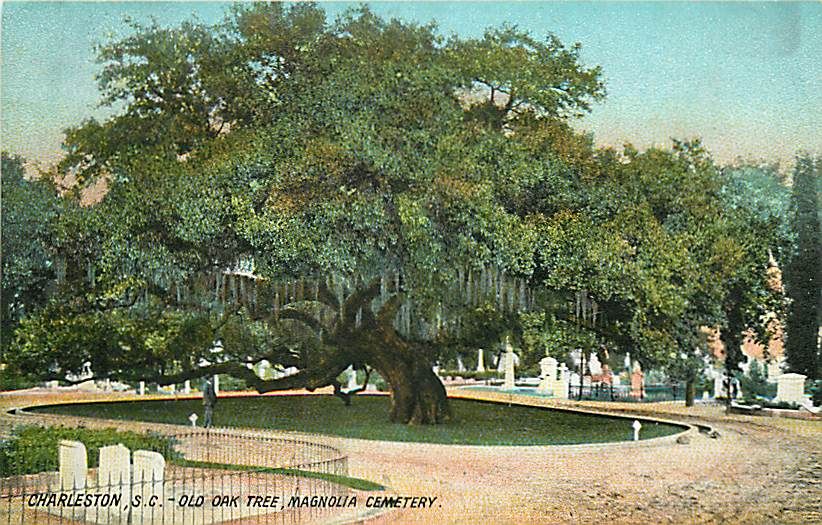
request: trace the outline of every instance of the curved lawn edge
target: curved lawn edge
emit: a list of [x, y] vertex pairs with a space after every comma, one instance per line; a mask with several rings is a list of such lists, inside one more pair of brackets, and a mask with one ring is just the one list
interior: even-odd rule
[[[700, 425], [654, 416], [598, 410], [593, 408], [563, 406], [552, 403], [552, 398], [537, 398], [508, 393], [448, 389], [449, 398], [488, 404], [504, 405], [601, 417], [609, 419], [636, 420], [645, 423], [658, 423], [683, 429], [672, 434], [639, 440], [621, 440], [585, 443], [500, 444], [452, 443], [365, 438], [328, 433], [303, 431], [290, 429], [250, 427], [244, 426], [214, 427], [216, 429], [270, 433], [310, 439], [353, 441], [365, 444], [383, 444], [421, 446], [435, 446], [524, 449], [536, 449], [545, 447], [575, 449], [595, 449], [599, 447], [618, 447], [631, 448], [639, 446], [655, 446], [673, 444], [682, 436], [694, 436], [698, 434]], [[172, 397], [156, 394], [112, 399], [75, 399], [58, 402], [37, 403], [23, 407], [12, 408], [7, 412], [32, 417], [44, 417], [79, 421], [83, 420], [116, 425], [126, 423], [145, 425], [159, 425], [190, 429], [187, 425], [168, 423], [155, 423], [133, 419], [111, 419], [100, 417], [71, 415], [29, 411], [29, 409], [46, 409], [53, 406], [142, 402], [149, 401], [200, 400], [198, 395], [180, 395]], [[264, 396], [249, 393], [244, 395], [233, 395], [232, 398], [259, 398]], [[305, 396], [301, 391], [277, 393], [281, 396]], [[376, 397], [387, 394], [364, 394]]]
[[692, 437], [698, 434], [700, 426], [704, 427], [708, 425], [691, 424], [681, 421], [620, 411], [605, 411], [584, 407], [561, 406], [550, 402], [556, 398], [537, 398], [520, 394], [462, 389], [448, 389], [448, 399], [459, 399], [501, 404], [592, 415], [603, 417], [654, 423], [660, 423], [682, 428], [681, 432], [669, 435], [635, 441], [630, 440], [595, 443], [544, 445], [533, 445], [528, 447], [560, 447], [574, 449], [582, 448], [587, 449], [599, 447], [619, 447], [632, 448], [638, 446], [649, 446], [675, 444], [680, 437], [685, 436]]

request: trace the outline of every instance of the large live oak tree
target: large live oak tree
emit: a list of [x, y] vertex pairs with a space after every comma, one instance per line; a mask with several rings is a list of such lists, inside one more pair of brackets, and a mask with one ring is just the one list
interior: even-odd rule
[[[350, 365], [377, 370], [391, 386], [393, 421], [424, 424], [444, 422], [451, 416], [444, 388], [431, 368], [435, 356], [432, 341], [449, 328], [448, 312], [458, 310], [472, 271], [502, 286], [506, 275], [529, 276], [533, 264], [532, 228], [511, 204], [551, 167], [532, 173], [528, 131], [586, 111], [604, 92], [597, 68], [587, 69], [578, 62], [578, 47], [567, 48], [553, 36], [542, 42], [512, 28], [489, 31], [482, 39], [440, 39], [432, 27], [381, 20], [365, 8], [348, 12], [331, 25], [314, 5], [257, 4], [234, 9], [222, 25], [210, 27], [188, 22], [176, 28], [134, 26], [132, 36], [100, 46], [102, 101], [124, 108], [105, 122], [90, 121], [68, 131], [63, 165], [84, 185], [104, 176], [110, 188], [102, 202], [86, 210], [83, 243], [95, 247], [73, 265], [86, 268], [82, 279], [63, 283], [59, 297], [39, 316], [26, 320], [18, 338], [18, 367], [59, 378], [90, 360], [96, 375], [169, 384], [217, 372], [240, 377], [259, 391], [332, 385], [345, 398], [336, 377]], [[273, 380], [259, 378], [250, 366], [263, 360], [300, 369], [296, 374]], [[224, 351], [215, 355], [209, 350], [216, 339], [223, 341]]]

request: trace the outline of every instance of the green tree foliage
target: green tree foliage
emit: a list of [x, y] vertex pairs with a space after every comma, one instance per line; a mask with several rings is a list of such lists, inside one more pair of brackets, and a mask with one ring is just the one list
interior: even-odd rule
[[56, 277], [57, 268], [55, 255], [52, 245], [51, 223], [60, 211], [60, 204], [54, 186], [46, 178], [26, 178], [23, 159], [3, 152], [0, 169], [2, 173], [2, 293], [0, 300], [2, 319], [0, 343], [0, 357], [4, 354], [10, 343], [12, 334], [21, 320], [41, 306], [45, 304]]
[[820, 377], [819, 333], [822, 293], [822, 264], [822, 241], [819, 214], [820, 158], [801, 156], [797, 158], [794, 174], [792, 197], [792, 225], [795, 236], [796, 246], [787, 269], [786, 276], [787, 291], [791, 302], [788, 311], [786, 341], [786, 354], [789, 367], [791, 371], [800, 373], [814, 379]]
[[[546, 346], [559, 358], [574, 348], [628, 350], [646, 366], [677, 366], [698, 361], [698, 327], [720, 325], [734, 338], [757, 323], [768, 296], [762, 284], [774, 226], [724, 203], [724, 178], [698, 141], [675, 142], [672, 150], [595, 150], [591, 136], [577, 134], [568, 123], [604, 96], [600, 70], [580, 64], [578, 46], [565, 47], [555, 36], [542, 41], [511, 27], [490, 30], [481, 39], [439, 38], [434, 27], [382, 20], [365, 8], [349, 11], [331, 24], [314, 4], [239, 5], [220, 25], [134, 26], [132, 35], [100, 46], [102, 101], [122, 110], [104, 122], [89, 121], [67, 132], [64, 167], [84, 184], [105, 176], [110, 189], [101, 203], [86, 209], [70, 204], [54, 223], [54, 249], [66, 259], [67, 275], [52, 303], [25, 321], [18, 333], [12, 363], [20, 369], [59, 379], [89, 360], [96, 374], [167, 384], [214, 373], [233, 375], [260, 391], [331, 386], [347, 401], [337, 377], [348, 367], [375, 369], [392, 389], [392, 421], [436, 424], [451, 416], [444, 389], [430, 367], [439, 356], [480, 346], [492, 350], [506, 334], [520, 340], [526, 364], [535, 364]], [[300, 370], [275, 381], [260, 378], [248, 367], [263, 360]], [[222, 341], [222, 352], [211, 352], [215, 340]]]
[[[499, 287], [503, 274], [526, 276], [531, 272], [532, 235], [524, 218], [513, 211], [530, 185], [548, 176], [546, 169], [530, 175], [531, 146], [510, 135], [510, 125], [528, 127], [584, 111], [603, 94], [598, 72], [578, 63], [578, 48], [567, 49], [554, 37], [542, 43], [512, 29], [489, 33], [483, 41], [441, 40], [432, 27], [381, 20], [366, 8], [350, 11], [329, 25], [321, 8], [308, 4], [257, 4], [235, 8], [224, 23], [213, 28], [190, 22], [175, 28], [133, 26], [133, 35], [100, 47], [102, 102], [124, 108], [107, 122], [89, 121], [67, 133], [64, 167], [72, 169], [83, 183], [106, 176], [111, 187], [103, 202], [86, 211], [88, 223], [79, 228], [91, 248], [76, 255], [74, 266], [88, 270], [71, 290], [20, 331], [16, 364], [58, 376], [88, 360], [97, 373], [169, 383], [212, 373], [232, 373], [260, 391], [332, 385], [344, 397], [336, 378], [347, 366], [372, 367], [392, 386], [392, 420], [432, 424], [450, 417], [443, 387], [431, 370], [438, 334], [454, 328], [452, 311], [466, 306], [453, 290], [459, 273], [481, 271]], [[508, 93], [512, 114], [491, 127], [477, 120], [471, 109], [481, 102], [470, 94], [477, 77]], [[261, 380], [246, 366], [263, 360], [299, 368], [299, 373], [277, 380]], [[224, 342], [220, 355], [210, 353], [212, 340]], [[499, 57], [482, 67], [485, 52]], [[544, 83], [533, 83], [537, 75], [549, 75]], [[80, 244], [66, 232], [67, 243]]]

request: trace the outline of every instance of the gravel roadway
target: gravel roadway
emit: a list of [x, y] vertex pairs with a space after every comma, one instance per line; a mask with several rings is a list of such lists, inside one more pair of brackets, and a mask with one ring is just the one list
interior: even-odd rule
[[[601, 445], [494, 447], [381, 442], [345, 438], [309, 436], [344, 450], [349, 456], [350, 475], [384, 483], [395, 495], [437, 497], [431, 508], [409, 508], [388, 512], [362, 523], [418, 524], [445, 523], [492, 523], [507, 524], [598, 523], [621, 524], [682, 523], [806, 524], [822, 523], [822, 419], [804, 420], [749, 416], [726, 416], [722, 407], [708, 404], [687, 408], [680, 402], [643, 404], [565, 401], [451, 389], [449, 395], [499, 400], [525, 404], [638, 415], [709, 425], [720, 433], [719, 439], [691, 430], [688, 444], [678, 444], [672, 438]], [[133, 399], [133, 394], [102, 394], [34, 389], [0, 394], [0, 434], [29, 419], [61, 424], [178, 431], [181, 427], [133, 422], [120, 422], [37, 415], [11, 416], [4, 412], [13, 407], [84, 400]], [[265, 432], [272, 435], [301, 435], [287, 432]], [[369, 493], [361, 493], [362, 505]]]

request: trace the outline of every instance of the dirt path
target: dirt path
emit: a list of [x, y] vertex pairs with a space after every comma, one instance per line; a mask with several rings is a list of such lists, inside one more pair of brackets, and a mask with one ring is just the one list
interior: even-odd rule
[[[692, 436], [689, 444], [675, 444], [670, 440], [591, 446], [493, 447], [416, 444], [324, 437], [320, 440], [344, 450], [349, 456], [350, 475], [385, 483], [399, 495], [436, 497], [433, 508], [399, 510], [381, 518], [381, 523], [586, 523], [753, 523], [822, 523], [822, 422], [743, 416], [725, 416], [720, 406], [699, 406], [687, 409], [681, 404], [633, 404], [557, 401], [519, 396], [514, 400], [537, 405], [579, 407], [604, 411], [620, 411], [679, 420], [707, 422], [722, 434], [717, 440], [700, 433]], [[0, 395], [0, 408], [113, 397], [78, 393], [58, 395], [34, 391], [30, 394]], [[82, 421], [46, 416], [62, 423], [158, 429], [158, 425], [132, 422]], [[44, 418], [40, 416], [1, 416], [0, 431], [23, 418]], [[453, 391], [455, 395], [476, 397], [488, 395]]]

